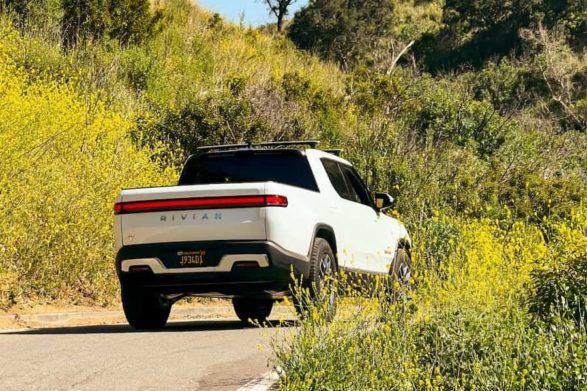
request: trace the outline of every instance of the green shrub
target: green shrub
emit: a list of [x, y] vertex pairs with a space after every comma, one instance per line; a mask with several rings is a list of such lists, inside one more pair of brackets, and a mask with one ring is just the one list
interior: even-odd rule
[[129, 85], [135, 90], [139, 92], [143, 92], [147, 90], [149, 86], [149, 83], [157, 77], [157, 73], [161, 71], [161, 67], [158, 62], [157, 58], [149, 54], [148, 49], [140, 47], [132, 47], [122, 52], [121, 70]]
[[578, 323], [587, 323], [587, 256], [584, 255], [565, 262], [558, 267], [552, 267], [545, 269], [537, 269], [533, 274], [532, 292], [529, 298], [530, 307], [530, 311], [541, 319], [546, 321], [550, 321], [559, 316], [564, 318], [571, 319]]
[[441, 89], [428, 93], [416, 114], [416, 121], [415, 126], [420, 137], [424, 140], [429, 140], [435, 144], [440, 144], [447, 141], [461, 147], [471, 148], [476, 151], [480, 157], [486, 158], [495, 153], [504, 143], [508, 133], [512, 130], [512, 125], [507, 119], [500, 116], [491, 105], [485, 102], [470, 101], [465, 97], [460, 97], [452, 91]]
[[177, 145], [182, 153], [181, 162], [190, 154], [195, 152], [199, 146], [208, 145], [242, 143], [257, 140], [260, 134], [268, 134], [267, 124], [255, 117], [251, 103], [244, 98], [236, 97], [230, 94], [219, 94], [214, 96], [209, 96], [194, 100], [180, 110], [173, 112], [166, 112], [160, 122], [154, 123], [142, 120], [138, 122], [138, 129], [139, 133], [145, 134], [147, 140], [161, 141], [172, 147]]
[[109, 6], [109, 14], [111, 19], [111, 23], [109, 31], [109, 36], [114, 39], [118, 40], [122, 45], [137, 44], [145, 41], [152, 32], [154, 20], [150, 12], [150, 0], [111, 0]]
[[464, 82], [471, 84], [472, 92], [475, 99], [489, 101], [496, 108], [506, 116], [512, 107], [521, 108], [530, 106], [536, 101], [537, 97], [545, 96], [548, 92], [547, 87], [539, 72], [526, 64], [519, 62], [514, 62], [507, 59], [503, 59], [497, 63], [490, 62], [482, 69], [478, 72], [471, 72], [463, 75]]

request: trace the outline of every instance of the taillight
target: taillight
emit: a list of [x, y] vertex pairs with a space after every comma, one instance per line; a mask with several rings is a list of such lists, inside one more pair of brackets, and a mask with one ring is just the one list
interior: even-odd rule
[[258, 196], [242, 196], [220, 197], [191, 198], [164, 200], [122, 202], [116, 203], [114, 207], [114, 214], [120, 214], [150, 212], [172, 210], [211, 209], [275, 206], [285, 207], [289, 204], [286, 196], [274, 195], [260, 195]]
[[286, 207], [288, 204], [288, 200], [285, 196], [273, 195], [267, 195], [269, 196], [264, 196], [265, 198], [265, 202], [267, 206], [279, 206]]

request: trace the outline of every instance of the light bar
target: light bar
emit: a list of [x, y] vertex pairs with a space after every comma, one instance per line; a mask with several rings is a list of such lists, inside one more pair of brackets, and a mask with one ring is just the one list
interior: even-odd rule
[[116, 203], [114, 207], [114, 214], [144, 213], [149, 212], [176, 210], [208, 209], [258, 207], [274, 206], [285, 207], [289, 204], [286, 196], [275, 195], [256, 195], [252, 196], [239, 196], [217, 197], [193, 198], [142, 201], [122, 202]]

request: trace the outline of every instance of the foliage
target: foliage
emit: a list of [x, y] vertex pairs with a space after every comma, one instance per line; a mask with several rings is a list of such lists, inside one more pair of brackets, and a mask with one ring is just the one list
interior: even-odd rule
[[[24, 24], [9, 10], [0, 30], [0, 143], [0, 204], [0, 305], [46, 300], [103, 303], [115, 296], [110, 210], [113, 198], [122, 187], [174, 183], [179, 163], [199, 145], [226, 142], [320, 138], [322, 147], [344, 147], [343, 157], [353, 162], [373, 190], [388, 191], [397, 199], [391, 214], [407, 223], [414, 240], [415, 289], [394, 303], [383, 305], [382, 290], [369, 292], [369, 299], [344, 299], [339, 317], [330, 324], [318, 312], [302, 322], [296, 337], [275, 348], [277, 360], [285, 370], [284, 389], [330, 388], [361, 389], [503, 389], [571, 389], [585, 383], [585, 323], [575, 310], [580, 307], [582, 267], [586, 245], [587, 135], [574, 117], [585, 119], [585, 56], [578, 50], [582, 12], [569, 1], [563, 13], [528, 16], [543, 24], [531, 26], [518, 38], [524, 54], [487, 60], [472, 51], [466, 61], [480, 66], [451, 73], [423, 74], [407, 45], [423, 37], [415, 48], [418, 56], [427, 34], [435, 40], [444, 32], [440, 1], [394, 0], [390, 17], [377, 2], [370, 5], [377, 20], [361, 11], [349, 14], [337, 9], [328, 33], [366, 33], [355, 48], [338, 47], [346, 69], [298, 50], [288, 38], [236, 26], [183, 0], [160, 1], [151, 8], [150, 33], [125, 42], [111, 35], [114, 12], [109, 7], [110, 22], [101, 39], [75, 36], [83, 45], [63, 46], [60, 21], [64, 10], [52, 0], [38, 4]], [[508, 8], [510, 3], [475, 3], [453, 19], [460, 32], [448, 53], [452, 56], [507, 17], [498, 13], [525, 12]], [[366, 22], [352, 31], [345, 22]], [[357, 5], [336, 0], [331, 4]]]
[[63, 41], [65, 45], [69, 47], [78, 44], [107, 37], [118, 40], [122, 44], [137, 43], [143, 41], [150, 32], [152, 22], [150, 13], [148, 0], [63, 0], [62, 6], [64, 14], [61, 22]]
[[20, 29], [29, 31], [32, 30], [44, 29], [49, 25], [51, 25], [61, 19], [62, 13], [61, 0], [0, 0], [0, 14], [8, 15], [15, 25]]
[[584, 103], [587, 96], [587, 54], [581, 54], [575, 55], [569, 47], [564, 43], [564, 39], [559, 35], [550, 33], [540, 25], [536, 31], [524, 30], [522, 36], [539, 50], [536, 62], [544, 83], [547, 89], [550, 100], [549, 105], [554, 106], [551, 110], [558, 114], [563, 127], [587, 132], [587, 112], [585, 112]]
[[558, 316], [573, 320], [580, 324], [587, 322], [587, 259], [585, 255], [566, 262], [562, 265], [551, 267], [547, 269], [537, 269], [533, 276], [534, 292], [530, 298], [530, 311], [534, 313], [544, 320], [551, 321]]
[[98, 40], [107, 34], [110, 28], [111, 21], [108, 8], [109, 0], [63, 0], [63, 6], [64, 14], [61, 22], [62, 28], [63, 41], [66, 46], [73, 46], [79, 42], [83, 42], [87, 40]]
[[[525, 287], [532, 277], [531, 271], [554, 250], [536, 229], [520, 222], [509, 228], [496, 225], [490, 221], [469, 221], [439, 216], [416, 229], [414, 256], [417, 273], [414, 290], [387, 305], [381, 304], [381, 298], [386, 295], [385, 283], [366, 293], [374, 299], [345, 299], [337, 318], [331, 323], [325, 322], [319, 311], [299, 322], [299, 331], [292, 336], [282, 336], [274, 340], [275, 364], [282, 369], [281, 388], [286, 390], [303, 389], [433, 389], [575, 389], [585, 382], [587, 343], [585, 323], [558, 317], [550, 323], [535, 321], [524, 311]], [[438, 243], [452, 243], [442, 263], [425, 261], [429, 242]], [[457, 236], [444, 230], [431, 229], [437, 222], [449, 220], [458, 232]], [[585, 245], [577, 226], [575, 231], [578, 246]]]
[[298, 11], [288, 31], [288, 35], [298, 47], [317, 53], [323, 58], [337, 61], [344, 67], [348, 67], [365, 58], [382, 37], [386, 37], [390, 31], [393, 13], [393, 2], [389, 0], [383, 1], [329, 0], [311, 0], [307, 6]]
[[523, 50], [522, 40], [518, 34], [521, 29], [530, 28], [540, 23], [549, 29], [557, 29], [565, 34], [570, 44], [580, 51], [586, 41], [587, 12], [583, 0], [557, 1], [546, 0], [532, 1], [516, 0], [508, 2], [497, 0], [447, 0], [444, 4], [442, 21], [444, 28], [433, 34], [429, 34], [421, 40], [417, 46], [417, 51], [429, 69], [454, 68], [467, 64], [479, 67], [494, 56], [504, 57], [514, 50], [519, 52]]
[[137, 149], [128, 136], [132, 120], [119, 113], [106, 110], [104, 103], [92, 96], [81, 97], [68, 85], [41, 77], [32, 83], [14, 62], [20, 40], [15, 31], [3, 21], [0, 25], [0, 93], [2, 97], [2, 109], [0, 113], [0, 143], [4, 146], [0, 152], [0, 222], [0, 305], [5, 306], [29, 300], [68, 300], [73, 302], [104, 303], [110, 301], [116, 289], [112, 260], [113, 249], [111, 206], [120, 187], [170, 183], [175, 175], [167, 171], [161, 171], [151, 163], [149, 151]]
[[151, 32], [153, 21], [149, 8], [150, 0], [119, 0], [110, 2], [109, 11], [110, 17], [112, 22], [109, 33], [112, 38], [117, 39], [122, 45], [135, 44], [143, 42]]

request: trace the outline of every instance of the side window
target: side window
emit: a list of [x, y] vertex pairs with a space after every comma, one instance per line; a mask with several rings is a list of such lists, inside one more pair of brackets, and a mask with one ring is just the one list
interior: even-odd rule
[[322, 159], [323, 165], [333, 186], [341, 198], [366, 205], [370, 207], [373, 205], [371, 199], [360, 178], [352, 168], [334, 161], [326, 159]]
[[322, 159], [322, 163], [328, 176], [330, 181], [338, 195], [343, 198], [347, 199], [351, 199], [351, 196], [343, 175], [341, 171], [337, 162], [330, 160], [326, 159]]
[[353, 192], [357, 198], [356, 201], [373, 208], [373, 203], [368, 191], [362, 180], [353, 168], [344, 165], [340, 165], [344, 174], [346, 181]]

